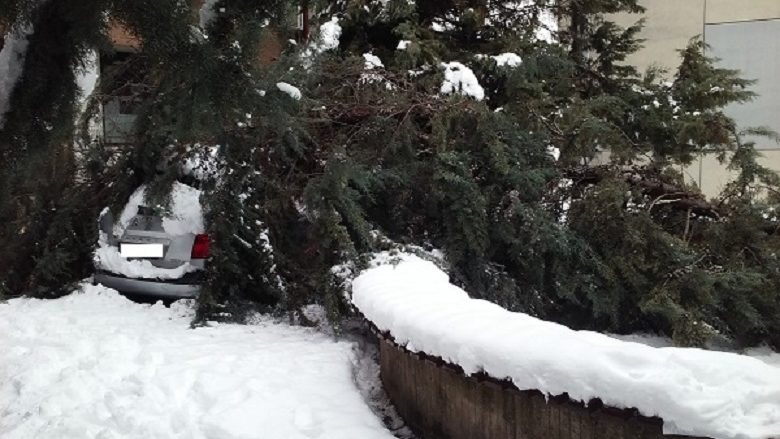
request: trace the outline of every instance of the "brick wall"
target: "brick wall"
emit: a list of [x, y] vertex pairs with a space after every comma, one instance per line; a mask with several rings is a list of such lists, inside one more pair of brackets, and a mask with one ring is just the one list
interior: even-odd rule
[[663, 436], [661, 419], [641, 416], [636, 410], [625, 410], [606, 407], [597, 400], [590, 401], [588, 405], [572, 401], [566, 395], [547, 399], [539, 391], [520, 391], [510, 384], [487, 377], [467, 377], [460, 368], [444, 363], [440, 359], [414, 354], [394, 344], [389, 338], [380, 336], [380, 355], [381, 377], [386, 391], [408, 425], [425, 439], [648, 439], [691, 438], [687, 436]]

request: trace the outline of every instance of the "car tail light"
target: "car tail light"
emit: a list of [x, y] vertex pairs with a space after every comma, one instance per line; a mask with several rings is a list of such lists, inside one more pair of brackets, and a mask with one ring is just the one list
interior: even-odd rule
[[209, 240], [208, 235], [204, 234], [199, 234], [195, 236], [195, 238], [191, 252], [191, 259], [203, 259], [208, 258], [209, 254]]

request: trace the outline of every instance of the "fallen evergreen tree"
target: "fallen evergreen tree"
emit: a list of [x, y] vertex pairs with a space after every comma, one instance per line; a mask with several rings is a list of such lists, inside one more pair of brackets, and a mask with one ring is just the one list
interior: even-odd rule
[[[288, 186], [289, 198], [303, 197], [307, 218], [319, 233], [306, 248], [323, 259], [323, 268], [374, 250], [376, 230], [394, 242], [444, 250], [452, 277], [470, 293], [510, 308], [581, 328], [622, 333], [653, 332], [672, 336], [680, 345], [701, 345], [723, 336], [740, 346], [767, 342], [777, 345], [780, 304], [776, 205], [777, 175], [756, 163], [757, 152], [747, 135], [773, 135], [763, 128], [741, 130], [722, 110], [728, 103], [750, 100], [749, 83], [703, 55], [703, 43], [694, 40], [681, 54], [681, 67], [675, 72], [650, 71], [642, 75], [622, 61], [640, 46], [636, 37], [642, 23], [624, 30], [606, 19], [607, 13], [642, 11], [635, 1], [561, 2], [520, 6], [515, 2], [340, 2], [322, 10], [320, 23], [337, 18], [341, 32], [338, 47], [324, 54], [312, 68], [305, 94], [311, 99], [310, 132], [317, 142], [297, 184]], [[708, 200], [678, 172], [702, 154], [714, 154], [738, 176], [718, 198]], [[550, 14], [563, 18], [556, 32], [555, 21], [542, 20]], [[281, 228], [275, 239], [286, 240]]]
[[[58, 196], [73, 213], [30, 222], [41, 227], [24, 245], [30, 261], [42, 261], [48, 247], [77, 259], [52, 259], [36, 269], [51, 278], [43, 284], [27, 270], [3, 275], [8, 292], [78, 279], [89, 268], [86, 226], [75, 244], [44, 240], [64, 235], [47, 224], [64, 217], [65, 228], [119, 199], [143, 180], [163, 202], [169, 185], [182, 175], [178, 163], [218, 144], [218, 171], [203, 182], [208, 228], [214, 243], [199, 320], [258, 306], [292, 311], [313, 300], [327, 305], [334, 323], [347, 310], [340, 274], [359, 269], [367, 254], [396, 244], [441, 251], [453, 280], [476, 297], [574, 327], [622, 333], [653, 332], [671, 336], [681, 345], [702, 345], [719, 336], [737, 345], [780, 344], [780, 266], [776, 214], [778, 176], [758, 164], [748, 134], [771, 134], [761, 129], [742, 131], [722, 110], [727, 104], [750, 99], [749, 83], [702, 55], [703, 43], [695, 41], [682, 53], [679, 71], [640, 73], [623, 62], [637, 47], [639, 25], [623, 29], [607, 20], [605, 13], [642, 12], [634, 0], [536, 2], [519, 5], [516, 1], [350, 1], [311, 3], [321, 28], [307, 43], [287, 44], [286, 52], [271, 66], [256, 63], [259, 35], [274, 28], [281, 42], [291, 3], [222, 0], [210, 24], [194, 33], [186, 15], [190, 12], [163, 3], [150, 11], [106, 3], [144, 42], [141, 61], [149, 72], [149, 90], [137, 128], [138, 141], [112, 170], [132, 169], [132, 176], [87, 204]], [[717, 199], [706, 199], [678, 170], [701, 155], [714, 153], [738, 175]], [[22, 227], [18, 221], [3, 221], [9, 243]], [[28, 156], [13, 149], [19, 140], [4, 140], [6, 154], [26, 160]], [[67, 137], [41, 143], [49, 155]], [[96, 186], [83, 185], [78, 200], [87, 199]], [[51, 270], [55, 260], [68, 260], [66, 271]], [[31, 106], [15, 100], [13, 114]], [[53, 183], [31, 189], [35, 193], [50, 191]]]

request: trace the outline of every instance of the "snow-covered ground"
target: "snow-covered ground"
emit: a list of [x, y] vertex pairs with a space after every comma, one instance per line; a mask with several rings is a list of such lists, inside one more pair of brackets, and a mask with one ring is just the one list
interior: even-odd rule
[[106, 287], [85, 285], [78, 292], [57, 300], [14, 299], [0, 305], [0, 436], [4, 439], [111, 439], [115, 438], [174, 439], [310, 438], [361, 439], [394, 437], [374, 413], [360, 390], [368, 389], [377, 396], [375, 364], [360, 353], [356, 342], [338, 341], [314, 329], [291, 326], [260, 317], [251, 325], [215, 324], [190, 330], [192, 307], [181, 301], [170, 306], [135, 304]]
[[588, 331], [578, 331], [520, 313], [513, 313], [487, 301], [471, 299], [466, 292], [449, 282], [448, 276], [432, 263], [410, 254], [391, 255], [385, 252], [374, 260], [376, 266], [365, 271], [352, 282], [352, 300], [356, 307], [381, 330], [390, 332], [397, 342], [412, 351], [430, 354], [462, 367], [466, 373], [484, 372], [497, 379], [510, 379], [520, 390], [537, 389], [549, 395], [568, 394], [572, 399], [586, 401], [598, 397], [607, 405], [623, 408], [636, 407], [642, 414], [664, 418], [664, 433], [723, 438], [780, 438], [780, 366], [776, 355], [766, 350], [752, 352], [748, 355], [686, 348], [654, 347], [649, 344], [662, 345], [662, 341], [642, 338], [642, 344]]

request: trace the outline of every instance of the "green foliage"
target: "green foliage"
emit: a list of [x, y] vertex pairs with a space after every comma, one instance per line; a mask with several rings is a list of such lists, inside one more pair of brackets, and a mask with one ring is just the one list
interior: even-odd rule
[[[681, 54], [681, 68], [666, 82], [667, 73], [652, 70], [643, 75], [623, 61], [640, 45], [636, 38], [642, 23], [623, 29], [606, 19], [606, 13], [643, 11], [636, 1], [542, 2], [517, 10], [507, 2], [392, 2], [345, 1], [324, 10], [322, 22], [337, 14], [343, 29], [338, 53], [322, 55], [308, 93], [324, 108], [325, 129], [318, 125], [316, 154], [325, 163], [304, 171], [316, 177], [306, 182], [308, 217], [338, 239], [318, 242], [342, 257], [371, 250], [364, 230], [378, 228], [395, 242], [424, 243], [444, 250], [453, 276], [473, 295], [577, 327], [618, 332], [649, 331], [671, 335], [679, 345], [703, 345], [716, 336], [730, 338], [740, 345], [777, 341], [777, 267], [769, 262], [776, 248], [771, 227], [759, 195], [777, 187], [777, 175], [757, 164], [757, 154], [745, 134], [770, 134], [760, 128], [741, 132], [722, 110], [728, 103], [750, 100], [749, 83], [703, 55], [703, 43], [696, 39]], [[740, 174], [727, 189], [719, 205], [704, 199], [697, 188], [685, 183], [676, 169], [705, 153], [716, 154]], [[454, 59], [473, 68], [486, 92], [486, 101], [439, 97], [439, 63]], [[547, 9], [567, 18], [557, 35], [561, 45], [536, 42], [528, 27]], [[360, 56], [367, 51], [379, 56], [386, 67], [366, 80]], [[511, 51], [521, 55], [524, 64], [513, 69], [497, 65], [489, 56]], [[554, 162], [546, 152], [549, 145], [561, 150], [561, 159]], [[500, 11], [507, 20], [487, 20], [491, 11]], [[405, 50], [395, 50], [401, 39], [410, 41]], [[345, 78], [346, 84], [334, 86], [331, 78]], [[612, 159], [597, 167], [607, 150]]]
[[99, 195], [89, 191], [98, 180], [90, 180], [87, 172], [81, 173], [83, 179], [76, 183], [75, 178], [82, 170], [74, 158], [74, 152], [68, 144], [74, 136], [77, 97], [75, 75], [88, 51], [100, 43], [103, 19], [100, 10], [80, 1], [55, 0], [34, 8], [29, 2], [16, 2], [7, 9], [0, 8], [2, 17], [20, 28], [28, 19], [36, 30], [28, 39], [29, 45], [23, 68], [24, 72], [11, 96], [11, 111], [7, 114], [0, 136], [0, 241], [4, 244], [0, 254], [0, 279], [9, 295], [16, 295], [24, 292], [44, 296], [60, 295], [65, 287], [63, 283], [84, 277], [88, 272], [86, 267], [95, 231], [83, 226], [83, 218], [95, 217], [99, 209], [96, 205]]
[[[24, 291], [77, 278], [86, 264], [88, 230], [75, 219], [96, 217], [96, 207], [116, 202], [141, 182], [150, 183], [150, 196], [164, 204], [171, 182], [182, 178], [178, 164], [187, 156], [219, 144], [218, 173], [202, 183], [212, 253], [197, 321], [238, 317], [250, 309], [295, 310], [312, 301], [325, 304], [334, 323], [347, 311], [344, 278], [364, 267], [369, 254], [395, 244], [443, 250], [452, 279], [476, 297], [576, 327], [621, 333], [649, 331], [669, 335], [680, 345], [705, 345], [718, 336], [741, 346], [769, 343], [780, 347], [780, 277], [777, 209], [780, 179], [758, 163], [752, 138], [769, 130], [738, 127], [722, 110], [727, 104], [750, 100], [749, 83], [705, 56], [703, 42], [695, 39], [681, 54], [681, 66], [675, 73], [652, 70], [641, 74], [624, 60], [640, 46], [637, 36], [643, 22], [621, 29], [606, 14], [643, 11], [636, 0], [540, 1], [520, 7], [516, 1], [352, 0], [318, 3], [316, 23], [338, 18], [342, 31], [337, 49], [322, 52], [313, 41], [288, 46], [272, 66], [257, 65], [258, 43], [272, 33], [281, 41], [292, 35], [283, 28], [297, 5], [286, 1], [221, 0], [216, 7], [225, 9], [205, 30], [191, 27], [191, 11], [177, 0], [151, 2], [102, 2], [93, 0], [79, 29], [109, 13], [142, 38], [143, 50], [131, 62], [149, 81], [136, 131], [138, 142], [110, 161], [101, 145], [85, 143], [78, 162], [67, 144], [73, 136], [73, 69], [87, 48], [98, 47], [104, 31], [102, 23], [55, 43], [42, 34], [30, 43], [60, 46], [67, 55], [50, 73], [39, 71], [40, 58], [31, 57], [9, 121], [11, 129], [0, 140], [0, 153], [10, 160], [1, 188], [0, 217], [7, 226], [0, 240], [10, 242], [21, 231], [31, 237], [18, 245], [33, 248], [15, 261], [0, 277], [0, 292]], [[704, 154], [713, 154], [738, 175], [717, 200], [707, 200], [678, 170]], [[442, 64], [454, 61], [470, 67], [486, 92], [484, 100], [442, 92]], [[562, 18], [553, 43], [538, 39], [536, 33], [548, 13]], [[29, 183], [30, 169], [48, 169], [56, 176], [41, 185]], [[24, 1], [15, 1], [1, 19], [14, 21], [27, 14]], [[276, 88], [280, 80], [300, 87], [304, 98], [296, 100]], [[493, 57], [511, 51], [523, 59], [519, 66], [500, 65]], [[34, 120], [31, 102], [53, 102], [42, 121]], [[364, 53], [380, 57], [385, 67], [365, 68]], [[54, 86], [33, 87], [36, 77], [60, 78]], [[86, 177], [73, 193], [63, 188], [81, 173]], [[50, 0], [52, 9], [76, 0]], [[48, 119], [58, 122], [51, 133], [43, 129]], [[75, 16], [53, 19], [76, 23]], [[101, 195], [85, 203], [90, 192]]]

